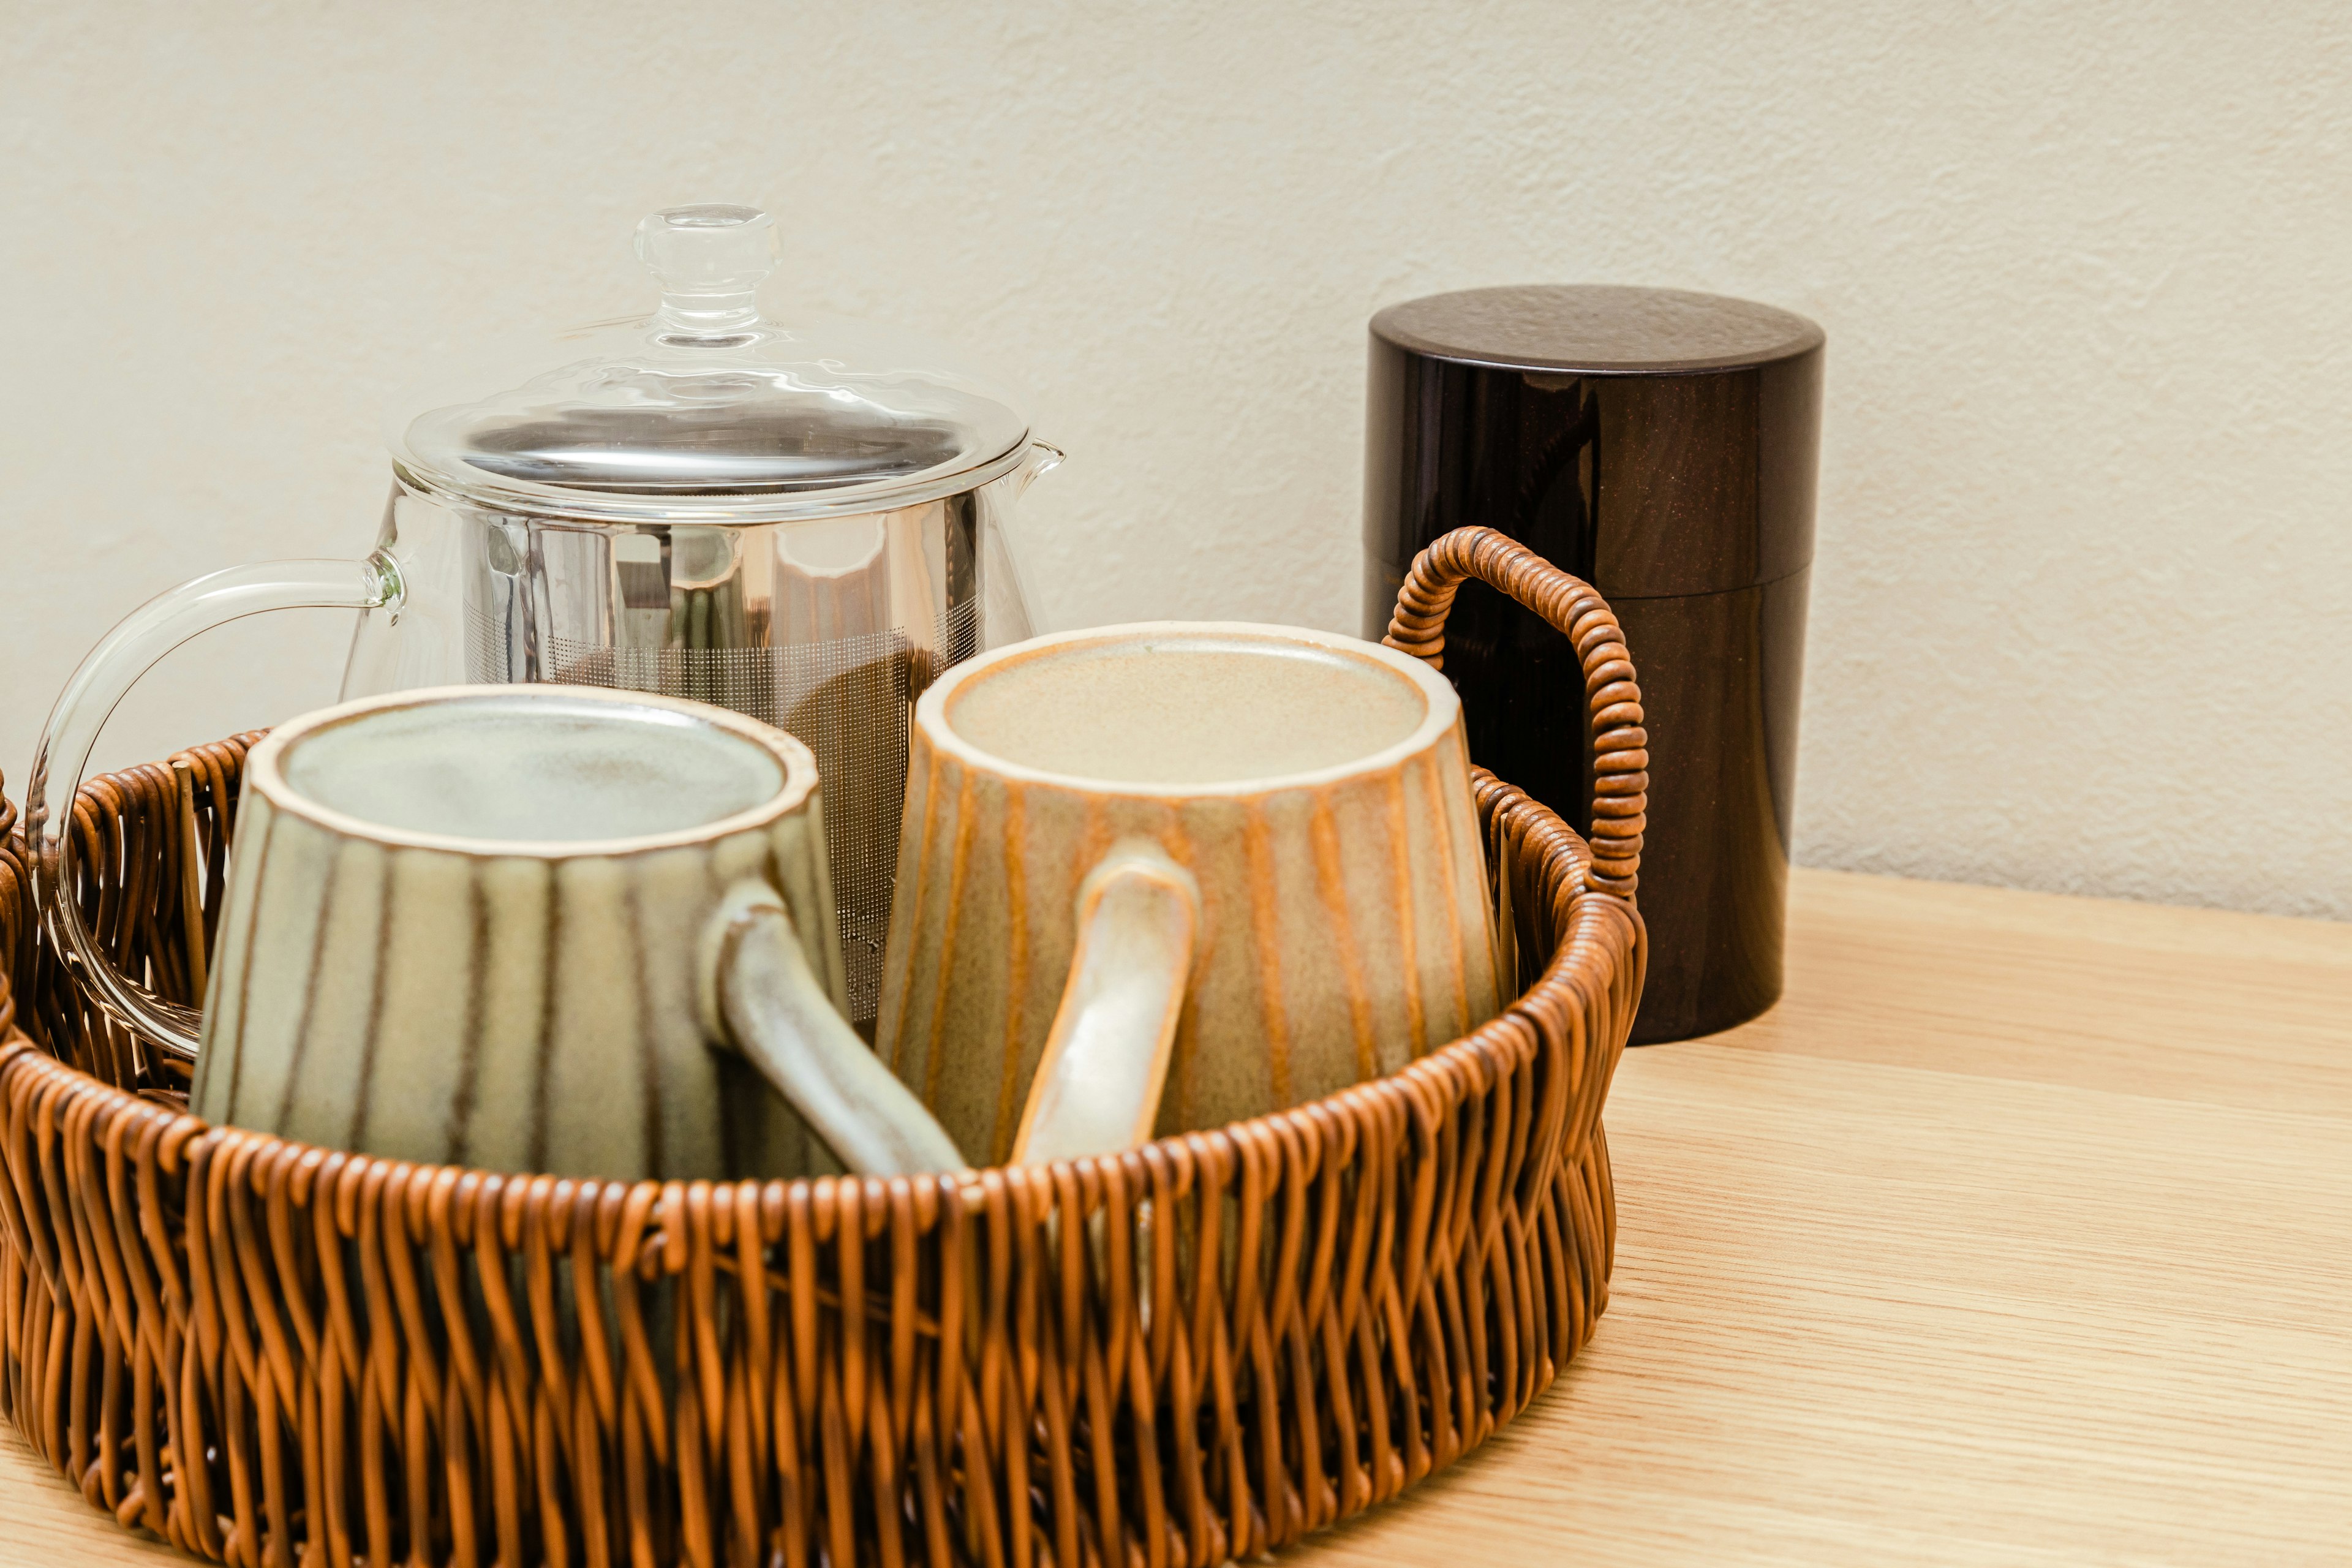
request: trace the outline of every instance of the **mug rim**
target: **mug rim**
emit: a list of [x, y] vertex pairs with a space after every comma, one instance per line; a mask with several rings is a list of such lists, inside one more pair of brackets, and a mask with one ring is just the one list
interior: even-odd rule
[[[462, 684], [415, 688], [359, 699], [307, 712], [271, 730], [246, 756], [244, 784], [267, 798], [270, 806], [339, 836], [383, 845], [487, 858], [560, 859], [622, 857], [694, 846], [768, 826], [804, 805], [820, 784], [814, 753], [796, 737], [728, 709], [657, 693], [551, 682]], [[284, 775], [280, 759], [304, 739], [383, 711], [448, 701], [518, 697], [530, 700], [584, 700], [663, 710], [734, 734], [770, 753], [782, 768], [783, 784], [775, 794], [749, 807], [698, 826], [656, 834], [590, 839], [509, 839], [474, 837], [390, 826], [341, 811], [299, 792]]]
[[[1459, 724], [1460, 700], [1450, 682], [1421, 658], [1365, 639], [1305, 626], [1242, 621], [1168, 619], [1115, 624], [1044, 634], [975, 656], [945, 671], [917, 700], [914, 722], [931, 744], [971, 767], [1013, 781], [1100, 795], [1168, 800], [1246, 797], [1286, 790], [1319, 787], [1353, 777], [1383, 772], [1432, 747]], [[988, 751], [959, 733], [947, 718], [947, 706], [963, 687], [1002, 668], [1067, 647], [1093, 643], [1143, 641], [1155, 637], [1229, 637], [1297, 643], [1375, 665], [1407, 679], [1424, 698], [1425, 712], [1408, 734], [1374, 752], [1321, 768], [1221, 782], [1176, 782], [1102, 778], [1035, 767]]]

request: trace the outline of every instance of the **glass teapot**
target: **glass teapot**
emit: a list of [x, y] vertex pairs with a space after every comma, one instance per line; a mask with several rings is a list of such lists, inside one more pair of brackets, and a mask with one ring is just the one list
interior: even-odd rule
[[493, 395], [427, 409], [392, 433], [392, 491], [375, 547], [363, 560], [271, 562], [218, 572], [160, 595], [118, 626], [79, 667], [47, 718], [26, 800], [38, 902], [58, 949], [74, 952], [108, 1010], [157, 1044], [193, 1053], [197, 1020], [98, 963], [60, 861], [73, 798], [102, 721], [142, 673], [171, 648], [213, 626], [270, 608], [348, 606], [360, 612], [341, 696], [458, 683], [559, 681], [644, 690], [709, 701], [785, 729], [816, 752], [854, 1023], [872, 1020], [889, 911], [912, 702], [940, 672], [975, 652], [1032, 635], [1028, 601], [1007, 531], [1012, 503], [1063, 454], [1030, 436], [1026, 418], [1003, 393], [864, 327], [782, 328], [762, 318], [753, 290], [778, 261], [774, 221], [751, 207], [701, 205], [656, 213], [638, 226], [635, 250], [662, 287], [656, 313], [570, 333], [568, 360]]

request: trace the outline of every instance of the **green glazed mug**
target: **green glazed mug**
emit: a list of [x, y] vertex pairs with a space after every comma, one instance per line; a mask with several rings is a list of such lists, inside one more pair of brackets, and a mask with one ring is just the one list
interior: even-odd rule
[[802, 742], [758, 721], [699, 703], [629, 691], [531, 684], [417, 689], [325, 709], [278, 728], [249, 752], [191, 1098], [204, 1118], [374, 1156], [606, 1180], [763, 1178], [847, 1171], [881, 1175], [962, 1168], [957, 1148], [841, 1017], [845, 991], [814, 759]]

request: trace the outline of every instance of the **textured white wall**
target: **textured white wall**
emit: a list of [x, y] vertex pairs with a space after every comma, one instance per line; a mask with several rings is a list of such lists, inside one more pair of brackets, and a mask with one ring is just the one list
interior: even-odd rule
[[[1029, 542], [1058, 620], [1220, 614], [1354, 628], [1365, 319], [1381, 304], [1438, 289], [1518, 280], [1641, 281], [1750, 296], [1812, 314], [1830, 332], [1829, 397], [1799, 824], [1801, 858], [1816, 864], [2352, 917], [2352, 25], [2335, 0], [2209, 5], [31, 5], [6, 0], [0, 22], [0, 762], [20, 779], [46, 700], [100, 630], [152, 592], [219, 563], [360, 549], [381, 502], [378, 403], [437, 347], [498, 330], [607, 318], [647, 303], [625, 240], [643, 212], [688, 200], [758, 201], [784, 218], [792, 261], [773, 301], [892, 320], [958, 341], [1025, 380], [1070, 465], [1034, 492]], [[147, 756], [331, 699], [344, 626], [323, 616], [249, 623], [187, 648], [118, 716], [104, 757]]]

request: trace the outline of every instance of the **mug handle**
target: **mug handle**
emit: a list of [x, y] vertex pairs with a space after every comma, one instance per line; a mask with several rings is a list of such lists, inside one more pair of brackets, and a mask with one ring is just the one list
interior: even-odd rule
[[807, 959], [782, 896], [763, 879], [751, 876], [729, 889], [706, 933], [701, 968], [703, 1023], [709, 1038], [747, 1057], [851, 1173], [884, 1177], [961, 1171], [969, 1164], [931, 1113], [845, 1021]]
[[49, 712], [39, 741], [24, 805], [35, 903], [55, 952], [70, 955], [102, 1009], [155, 1045], [193, 1060], [198, 1047], [201, 1013], [163, 1000], [127, 977], [100, 950], [70, 890], [73, 807], [96, 740], [109, 716], [135, 682], [166, 653], [201, 633], [249, 615], [284, 608], [397, 609], [404, 594], [398, 568], [390, 553], [379, 550], [362, 561], [290, 560], [232, 568], [190, 581], [154, 597], [123, 620], [80, 662]]
[[1593, 778], [1588, 881], [1592, 888], [1634, 901], [1646, 818], [1647, 743], [1640, 689], [1619, 622], [1596, 590], [1495, 529], [1459, 527], [1439, 537], [1416, 555], [1402, 585], [1384, 644], [1443, 669], [1445, 622], [1461, 583], [1475, 577], [1537, 614], [1568, 638], [1577, 650], [1584, 679], [1593, 744]]
[[1081, 883], [1077, 910], [1078, 936], [1068, 980], [1036, 1069], [1010, 1158], [1013, 1165], [1037, 1164], [1134, 1148], [1150, 1140], [1189, 984], [1201, 915], [1201, 898], [1196, 879], [1148, 838], [1117, 842]]

